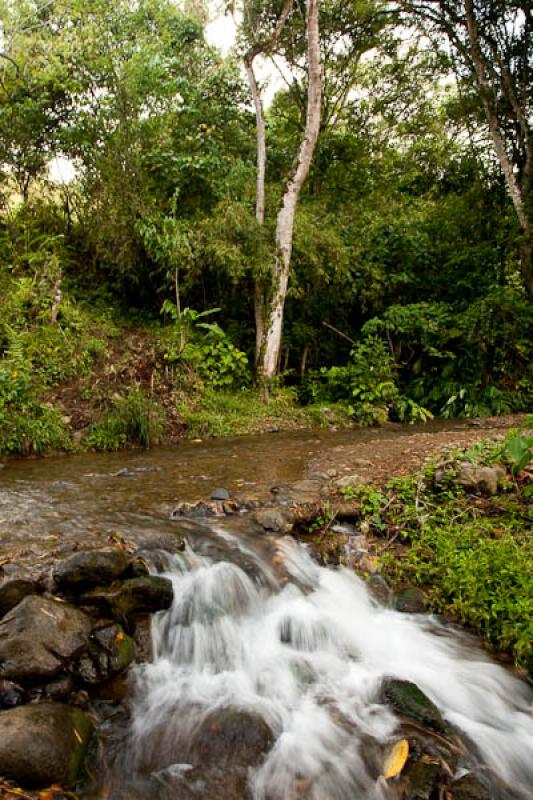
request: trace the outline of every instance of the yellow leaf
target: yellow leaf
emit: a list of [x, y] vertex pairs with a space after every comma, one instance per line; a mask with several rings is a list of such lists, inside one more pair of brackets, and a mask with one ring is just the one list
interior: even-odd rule
[[387, 779], [393, 778], [400, 774], [407, 760], [409, 753], [409, 745], [406, 739], [396, 741], [389, 751], [385, 759], [383, 771], [383, 775]]

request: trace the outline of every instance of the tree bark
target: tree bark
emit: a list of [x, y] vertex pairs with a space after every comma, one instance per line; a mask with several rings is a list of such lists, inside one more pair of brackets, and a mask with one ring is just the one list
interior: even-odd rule
[[306, 123], [302, 141], [292, 172], [286, 184], [277, 218], [276, 233], [276, 251], [272, 277], [272, 289], [268, 304], [265, 322], [267, 326], [263, 346], [261, 370], [263, 380], [269, 382], [275, 377], [279, 360], [285, 303], [288, 286], [296, 208], [301, 190], [309, 171], [318, 137], [320, 127], [322, 82], [319, 31], [319, 0], [309, 0], [307, 8], [307, 37], [308, 83]]
[[[484, 60], [479, 40], [479, 33], [473, 0], [465, 0], [465, 16], [472, 61], [485, 115], [497, 158], [499, 163], [520, 224], [522, 239], [519, 249], [521, 270], [525, 288], [529, 299], [533, 300], [533, 229], [523, 193], [505, 145], [505, 140], [500, 127], [496, 102], [493, 91], [486, 73]], [[530, 146], [529, 135], [526, 135], [526, 146]], [[528, 172], [531, 167], [531, 161], [528, 157]], [[519, 115], [518, 122], [525, 122]]]
[[[244, 64], [253, 101], [256, 119], [257, 161], [256, 194], [256, 220], [261, 227], [264, 223], [265, 209], [265, 186], [266, 164], [266, 140], [264, 110], [258, 85], [253, 67], [253, 55], [249, 54], [244, 60]], [[256, 333], [255, 362], [256, 366], [259, 362], [264, 333], [265, 291], [263, 278], [256, 277], [254, 291], [254, 306]]]

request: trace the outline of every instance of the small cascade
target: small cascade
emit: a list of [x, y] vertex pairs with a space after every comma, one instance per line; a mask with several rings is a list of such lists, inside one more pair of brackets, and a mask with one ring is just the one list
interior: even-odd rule
[[491, 661], [470, 637], [428, 616], [402, 614], [378, 604], [367, 592], [364, 582], [349, 570], [319, 568], [303, 547], [290, 540], [281, 539], [274, 559], [255, 553], [248, 537], [241, 553], [256, 569], [245, 571], [230, 555], [239, 550], [235, 539], [215, 527], [214, 535], [230, 546], [228, 559], [217, 560], [189, 549], [167, 561], [165, 574], [172, 579], [176, 596], [172, 609], [160, 615], [154, 627], [155, 660], [137, 671], [132, 725], [122, 767], [128, 797], [276, 800], [384, 800], [399, 797], [394, 783], [381, 776], [385, 752], [401, 734], [401, 719], [382, 698], [383, 679], [394, 678], [414, 682], [438, 708], [462, 751], [450, 768], [457, 777], [472, 771], [482, 778], [494, 800], [528, 800], [533, 792], [533, 721], [530, 689], [504, 668]]

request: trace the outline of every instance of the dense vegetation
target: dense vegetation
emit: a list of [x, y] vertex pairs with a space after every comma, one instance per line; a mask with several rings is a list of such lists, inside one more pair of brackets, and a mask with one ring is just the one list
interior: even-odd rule
[[[483, 442], [471, 451], [454, 454], [444, 463], [430, 466], [419, 474], [391, 481], [381, 490], [369, 487], [348, 488], [344, 492], [347, 499], [355, 499], [364, 527], [374, 540], [383, 573], [395, 586], [416, 585], [424, 587], [431, 611], [445, 615], [479, 633], [496, 648], [511, 653], [516, 664], [533, 672], [533, 547], [531, 539], [533, 486], [530, 472], [521, 470], [533, 457], [533, 437], [525, 431], [512, 431], [502, 443]], [[514, 478], [502, 481], [499, 494], [494, 497], [468, 494], [457, 482], [458, 463], [489, 464], [495, 461], [508, 461]]]
[[[246, 430], [238, 415], [276, 425], [287, 419], [318, 421], [326, 405], [334, 419], [352, 417], [365, 424], [391, 419], [411, 421], [436, 416], [494, 415], [527, 408], [533, 397], [533, 311], [524, 270], [524, 227], [517, 215], [472, 82], [437, 33], [421, 37], [416, 16], [406, 18], [411, 3], [323, 3], [322, 13], [323, 85], [320, 137], [297, 210], [278, 379], [268, 410], [255, 390], [254, 298], [258, 283], [267, 282], [275, 259], [275, 213], [304, 129], [306, 73], [302, 67], [301, 31], [296, 24], [278, 44], [295, 80], [278, 91], [266, 112], [266, 214], [260, 225], [256, 213], [256, 120], [241, 62], [252, 35], [244, 25], [237, 48], [226, 58], [206, 42], [203, 4], [120, 0], [112, 4], [99, 0], [9, 0], [1, 5], [2, 47], [0, 70], [0, 452], [41, 452], [52, 447], [116, 448], [132, 440], [147, 445], [161, 437], [179, 436], [188, 425], [195, 434]], [[75, 181], [54, 183], [47, 168], [55, 157], [67, 158], [75, 166]], [[257, 2], [248, 6], [265, 30], [279, 19], [281, 4]], [[510, 62], [528, 73], [531, 54], [515, 51]], [[522, 180], [521, 139], [517, 134], [516, 173]]]

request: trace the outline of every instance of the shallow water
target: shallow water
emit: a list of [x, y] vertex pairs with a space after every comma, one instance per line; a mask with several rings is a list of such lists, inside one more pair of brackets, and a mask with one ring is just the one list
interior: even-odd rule
[[[395, 787], [380, 776], [387, 747], [402, 734], [398, 717], [379, 699], [383, 677], [412, 680], [431, 698], [468, 744], [456, 769], [475, 772], [489, 782], [494, 800], [524, 800], [533, 796], [533, 711], [531, 690], [502, 667], [490, 661], [475, 640], [433, 618], [400, 614], [373, 601], [361, 580], [348, 570], [319, 568], [301, 545], [289, 540], [258, 536], [241, 516], [190, 530], [185, 554], [157, 557], [176, 588], [174, 606], [154, 621], [155, 662], [136, 669], [132, 719], [100, 796], [121, 800], [180, 800], [185, 797], [211, 800], [390, 800], [399, 796]], [[11, 461], [0, 473], [0, 538], [3, 552], [60, 553], [70, 542], [82, 547], [105, 543], [110, 536], [177, 532], [183, 524], [169, 518], [177, 502], [198, 500], [219, 485], [267, 498], [271, 483], [302, 479], [311, 460], [324, 449], [412, 434], [417, 429], [396, 427], [367, 431], [310, 431], [208, 442], [142, 452]], [[229, 732], [220, 745], [210, 734], [228, 723]], [[454, 430], [456, 425], [438, 423], [423, 430]], [[222, 715], [235, 712], [238, 732]], [[244, 745], [239, 737], [244, 725], [248, 731]]]

